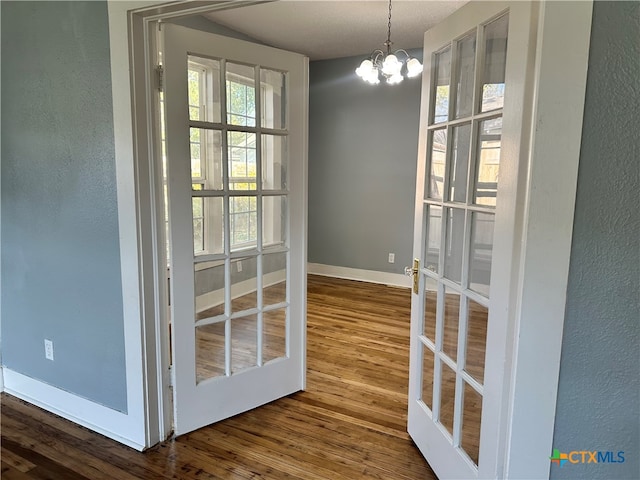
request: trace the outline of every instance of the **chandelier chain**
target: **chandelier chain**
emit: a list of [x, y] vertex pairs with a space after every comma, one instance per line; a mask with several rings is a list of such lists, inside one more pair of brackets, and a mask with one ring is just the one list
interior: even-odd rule
[[391, 41], [391, 24], [392, 6], [392, 2], [393, 1], [389, 0], [388, 15], [388, 35], [386, 44], [387, 48], [387, 53], [389, 53], [391, 46], [392, 42]]

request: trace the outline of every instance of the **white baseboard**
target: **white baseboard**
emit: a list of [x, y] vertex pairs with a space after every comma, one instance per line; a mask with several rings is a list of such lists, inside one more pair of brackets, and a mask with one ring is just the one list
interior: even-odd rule
[[4, 368], [2, 372], [4, 379], [4, 391], [12, 395], [112, 439], [140, 451], [144, 450], [144, 445], [123, 435], [122, 432], [139, 430], [138, 425], [132, 425], [133, 419], [127, 415], [71, 393], [8, 369]]
[[399, 274], [359, 269], [313, 263], [308, 263], [307, 268], [308, 273], [317, 275], [347, 279], [388, 285], [406, 288], [411, 288], [411, 278], [403, 274]]
[[4, 377], [3, 368], [4, 367], [0, 366], [0, 392], [4, 392]]

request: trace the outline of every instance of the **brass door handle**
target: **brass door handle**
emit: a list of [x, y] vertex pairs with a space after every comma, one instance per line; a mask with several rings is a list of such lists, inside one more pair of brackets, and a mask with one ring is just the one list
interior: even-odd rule
[[418, 294], [419, 286], [419, 274], [418, 276], [419, 271], [420, 259], [413, 259], [413, 266], [411, 267], [408, 266], [404, 268], [405, 275], [413, 277], [413, 293]]

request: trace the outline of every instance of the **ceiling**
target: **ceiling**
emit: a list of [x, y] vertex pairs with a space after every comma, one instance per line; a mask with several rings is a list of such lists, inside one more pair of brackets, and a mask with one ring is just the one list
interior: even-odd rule
[[[245, 34], [265, 44], [307, 55], [312, 60], [318, 60], [368, 54], [375, 49], [382, 48], [387, 36], [388, 4], [387, 0], [282, 0], [238, 8], [207, 13], [206, 17], [212, 21]], [[394, 49], [422, 48], [424, 32], [465, 4], [467, 0], [397, 0], [392, 2], [392, 17], [391, 38]]]

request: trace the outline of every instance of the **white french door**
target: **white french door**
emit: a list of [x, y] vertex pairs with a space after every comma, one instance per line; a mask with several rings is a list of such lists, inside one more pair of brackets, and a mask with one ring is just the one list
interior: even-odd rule
[[424, 60], [414, 237], [414, 293], [412, 297], [410, 378], [408, 431], [439, 479], [500, 478], [504, 461], [506, 396], [511, 339], [509, 335], [513, 301], [512, 288], [517, 255], [519, 198], [518, 181], [527, 150], [526, 113], [530, 101], [526, 87], [527, 66], [532, 59], [532, 46], [535, 39], [534, 4], [527, 2], [471, 2], [425, 34]]
[[179, 435], [261, 405], [304, 388], [305, 372], [306, 215], [306, 149], [307, 59], [302, 55], [163, 23], [164, 105], [165, 109], [168, 211], [170, 247], [172, 350], [175, 434]]

